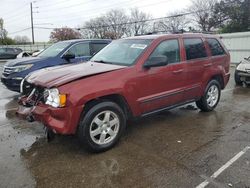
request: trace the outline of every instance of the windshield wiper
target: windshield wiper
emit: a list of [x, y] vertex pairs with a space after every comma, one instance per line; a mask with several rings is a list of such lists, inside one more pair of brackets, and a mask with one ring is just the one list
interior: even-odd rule
[[105, 61], [103, 60], [93, 60], [94, 62], [108, 64], [113, 64], [115, 63]]

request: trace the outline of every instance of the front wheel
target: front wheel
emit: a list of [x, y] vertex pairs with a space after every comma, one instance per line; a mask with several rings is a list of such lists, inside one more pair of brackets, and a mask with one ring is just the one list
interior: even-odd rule
[[84, 116], [79, 125], [78, 132], [78, 137], [80, 141], [83, 145], [85, 147], [89, 150], [93, 152], [98, 152], [105, 151], [113, 147], [118, 141], [125, 127], [126, 121], [124, 113], [120, 107], [116, 103], [110, 102], [101, 102], [92, 107]]
[[217, 105], [220, 99], [221, 91], [221, 87], [218, 81], [216, 80], [211, 80], [208, 84], [206, 88], [204, 96], [202, 96], [202, 98], [196, 102], [197, 107], [201, 109], [203, 111], [208, 112], [213, 110]]
[[240, 80], [240, 76], [238, 75], [238, 71], [236, 70], [234, 74], [234, 77], [236, 85], [242, 85], [242, 81]]

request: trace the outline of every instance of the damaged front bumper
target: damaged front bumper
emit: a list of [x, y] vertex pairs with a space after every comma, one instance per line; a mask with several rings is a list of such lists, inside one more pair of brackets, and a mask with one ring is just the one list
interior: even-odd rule
[[248, 71], [242, 71], [236, 70], [237, 72], [236, 73], [238, 76], [240, 80], [241, 81], [247, 83], [245, 84], [250, 84], [250, 70]]
[[19, 106], [17, 111], [17, 115], [20, 117], [29, 121], [38, 121], [42, 123], [48, 128], [52, 130], [56, 133], [59, 134], [75, 134], [79, 122], [81, 111], [82, 113], [83, 106], [77, 107], [73, 107], [55, 108], [42, 103], [37, 103], [36, 105], [32, 106], [27, 106], [25, 102], [26, 98], [21, 98], [19, 102]]

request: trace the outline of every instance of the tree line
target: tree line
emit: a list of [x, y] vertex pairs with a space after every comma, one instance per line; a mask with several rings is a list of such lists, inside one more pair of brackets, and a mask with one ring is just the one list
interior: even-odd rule
[[[190, 31], [218, 33], [226, 33], [250, 31], [250, 0], [192, 0], [190, 5], [187, 9], [171, 12], [166, 15], [166, 17], [158, 19], [154, 18], [149, 14], [139, 10], [138, 8], [134, 8], [127, 11], [120, 9], [113, 9], [102, 15], [84, 22], [78, 29], [74, 29], [66, 27], [60, 28], [55, 28], [50, 35], [50, 40], [53, 42], [64, 40], [79, 38], [99, 38], [118, 39], [118, 38], [158, 32], [167, 32]], [[29, 39], [24, 36], [16, 36], [14, 40], [7, 37], [7, 32], [3, 27], [3, 20], [0, 18], [0, 44], [11, 42], [11, 40], [15, 43], [22, 43], [29, 42]]]
[[[85, 22], [80, 28], [79, 31], [74, 31], [73, 37], [71, 32], [70, 38], [102, 38], [117, 39], [122, 37], [140, 35], [157, 32], [167, 32], [190, 31], [218, 33], [226, 33], [250, 31], [250, 0], [192, 0], [190, 7], [184, 10], [172, 12], [166, 15], [166, 17], [161, 19], [153, 19], [151, 15], [141, 11], [136, 8], [131, 9], [128, 13], [122, 9], [118, 9], [112, 10], [100, 16]], [[59, 39], [53, 36], [60, 29], [55, 29], [52, 33], [51, 40], [57, 41]], [[63, 28], [64, 31], [71, 30], [70, 28]]]

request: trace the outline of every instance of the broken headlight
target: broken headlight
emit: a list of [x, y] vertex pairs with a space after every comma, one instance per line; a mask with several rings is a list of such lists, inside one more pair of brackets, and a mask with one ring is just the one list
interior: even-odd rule
[[64, 107], [66, 104], [66, 95], [64, 94], [60, 94], [58, 89], [54, 88], [50, 89], [46, 89], [44, 92], [44, 98], [45, 104], [58, 108], [56, 107]]

